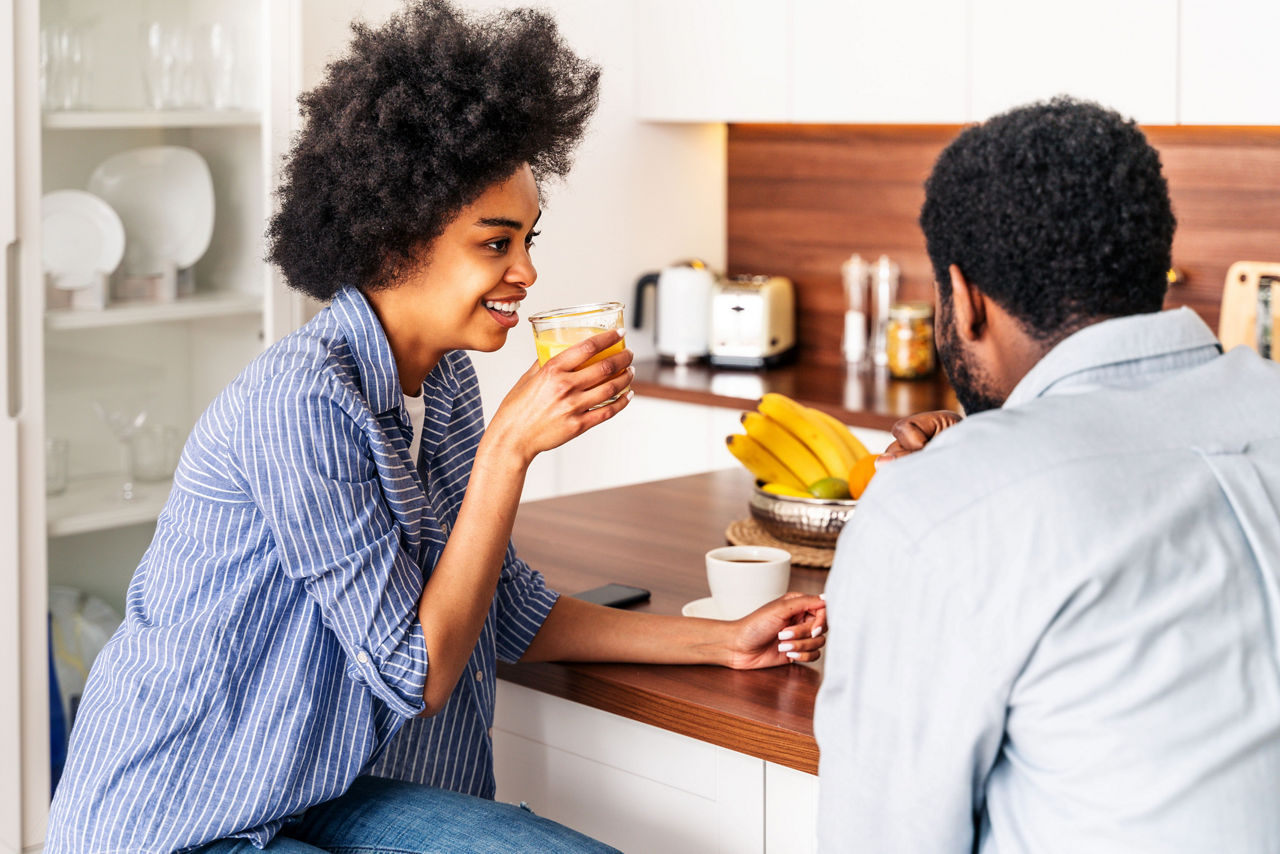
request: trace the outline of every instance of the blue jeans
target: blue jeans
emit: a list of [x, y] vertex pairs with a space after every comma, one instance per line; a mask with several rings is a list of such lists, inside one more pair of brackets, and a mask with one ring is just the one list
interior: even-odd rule
[[[513, 852], [545, 852], [549, 854], [619, 854], [617, 850], [521, 807], [421, 785], [373, 777], [361, 777], [340, 797], [307, 810], [299, 822], [288, 824], [264, 849], [271, 854], [441, 854], [509, 854]], [[191, 854], [256, 854], [257, 850], [246, 839], [225, 839], [198, 848]]]

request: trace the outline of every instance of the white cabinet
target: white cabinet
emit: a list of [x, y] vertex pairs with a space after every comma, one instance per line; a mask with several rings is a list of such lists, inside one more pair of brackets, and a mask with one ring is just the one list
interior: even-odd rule
[[[302, 307], [264, 261], [263, 241], [275, 171], [294, 126], [297, 0], [185, 0], [163, 3], [141, 0], [0, 0], [0, 52], [11, 60], [0, 73], [0, 188], [0, 237], [6, 245], [3, 359], [5, 396], [0, 446], [0, 621], [7, 629], [0, 656], [0, 680], [20, 688], [21, 704], [6, 704], [0, 715], [0, 750], [23, 759], [0, 770], [0, 849], [17, 851], [42, 844], [47, 816], [50, 766], [47, 584], [70, 584], [95, 592], [118, 607], [170, 485], [165, 479], [138, 484], [134, 500], [121, 499], [121, 448], [94, 410], [95, 400], [115, 409], [146, 408], [149, 423], [172, 427], [179, 445], [209, 401], [255, 355], [299, 321]], [[96, 165], [126, 150], [160, 145], [181, 146], [196, 151], [209, 166], [214, 192], [214, 226], [210, 247], [193, 266], [194, 295], [173, 300], [120, 302], [103, 309], [61, 308], [42, 271], [42, 194], [61, 189], [84, 190]], [[181, 108], [150, 110], [144, 82], [142, 35], [145, 25], [156, 20], [181, 33], [194, 64], [184, 70], [195, 91]], [[216, 108], [200, 90], [200, 41], [216, 31], [233, 39], [231, 101]], [[45, 445], [51, 437], [66, 441], [66, 489], [46, 497]], [[41, 107], [43, 80], [79, 74], [80, 98]], [[53, 31], [73, 32], [80, 48], [80, 71], [47, 50]]]
[[635, 34], [637, 75], [636, 107], [639, 118], [660, 121], [712, 121], [745, 122], [775, 120], [787, 112], [788, 40], [788, 3], [777, 0], [635, 0]]
[[1274, 37], [1280, 30], [1280, 4], [1266, 0], [1082, 0], [1076, 3], [1028, 3], [1021, 0], [911, 0], [895, 4], [868, 0], [635, 0], [638, 63], [636, 109], [638, 117], [656, 121], [886, 123], [958, 123], [981, 120], [1014, 106], [1064, 93], [1098, 101], [1146, 124], [1280, 124], [1280, 94], [1273, 69]]
[[1280, 87], [1277, 83], [1276, 57], [1277, 37], [1280, 33], [1280, 4], [1271, 0], [1181, 0], [1180, 39], [1179, 43], [1180, 107], [1178, 121], [1183, 124], [1280, 125]]
[[926, 0], [892, 3], [881, 0], [792, 0], [791, 45], [791, 121], [843, 123], [961, 123], [968, 119], [967, 65], [969, 58], [967, 27], [969, 0], [933, 3]]
[[1017, 105], [1063, 93], [1098, 101], [1144, 124], [1172, 124], [1177, 122], [1178, 5], [1164, 0], [1082, 0], [1069, 4], [1026, 3], [1021, 0], [971, 0], [971, 117], [980, 120]]
[[818, 777], [511, 683], [499, 680], [493, 733], [498, 801], [528, 804], [533, 811], [628, 852], [662, 852], [666, 854], [808, 854], [817, 850], [816, 837]]

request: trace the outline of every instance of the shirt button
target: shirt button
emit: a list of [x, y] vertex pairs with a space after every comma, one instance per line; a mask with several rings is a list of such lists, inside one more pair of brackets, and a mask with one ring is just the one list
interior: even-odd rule
[[491, 726], [487, 731], [488, 737], [491, 741], [492, 740], [493, 734], [493, 729]]
[[362, 664], [368, 663], [369, 659], [368, 655], [363, 651], [359, 651], [356, 657], [357, 661]]
[[483, 678], [483, 672], [478, 669], [475, 673], [475, 679], [480, 682]]

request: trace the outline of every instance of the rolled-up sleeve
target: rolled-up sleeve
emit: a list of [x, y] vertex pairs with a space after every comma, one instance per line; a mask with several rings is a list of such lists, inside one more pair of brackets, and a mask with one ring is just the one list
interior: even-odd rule
[[559, 594], [547, 588], [542, 574], [532, 569], [516, 555], [514, 547], [509, 543], [500, 576], [495, 599], [497, 610], [496, 633], [496, 647], [499, 660], [510, 663], [520, 659], [545, 621]]
[[279, 570], [304, 584], [347, 657], [346, 674], [400, 715], [413, 716], [424, 710], [423, 694], [428, 665], [424, 636], [417, 618], [417, 606], [423, 585], [422, 573], [401, 546], [401, 534], [387, 505], [362, 419], [373, 417], [347, 400], [351, 395], [327, 375], [298, 372], [261, 385], [250, 394], [233, 443], [249, 490], [272, 528]]

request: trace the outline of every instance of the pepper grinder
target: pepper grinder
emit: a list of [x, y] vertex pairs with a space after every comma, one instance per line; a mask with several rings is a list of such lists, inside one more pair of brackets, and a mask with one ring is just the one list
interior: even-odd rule
[[882, 254], [877, 261], [872, 274], [874, 302], [874, 321], [871, 354], [873, 364], [878, 368], [885, 368], [888, 364], [888, 340], [887, 336], [890, 306], [896, 301], [900, 275], [899, 266], [886, 255]]
[[846, 364], [857, 365], [862, 363], [866, 356], [868, 331], [866, 306], [868, 301], [867, 289], [869, 270], [868, 263], [857, 252], [842, 264], [842, 270], [846, 301], [842, 347]]

